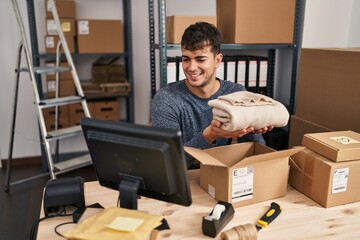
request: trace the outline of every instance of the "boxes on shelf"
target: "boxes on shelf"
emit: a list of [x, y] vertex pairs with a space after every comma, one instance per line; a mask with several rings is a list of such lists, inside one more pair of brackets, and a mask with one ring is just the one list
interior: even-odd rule
[[326, 208], [354, 202], [360, 201], [360, 160], [354, 161], [338, 162], [334, 162], [327, 158], [307, 148], [306, 148], [290, 157], [290, 165], [289, 184], [307, 196]]
[[182, 36], [186, 28], [190, 26], [192, 24], [200, 21], [207, 22], [208, 22], [215, 25], [215, 27], [217, 23], [216, 16], [167, 16], [166, 19], [166, 38], [168, 43], [180, 44]]
[[[59, 39], [58, 35], [48, 35], [46, 36], [45, 37], [45, 52], [48, 53], [56, 53], [57, 49], [57, 46]], [[68, 46], [71, 53], [75, 53], [75, 40], [73, 36], [65, 36], [66, 42]], [[64, 45], [62, 45], [62, 47], [60, 50], [60, 52], [64, 52], [63, 49]]]
[[336, 131], [349, 130], [360, 132], [360, 126], [359, 122], [360, 116], [360, 108], [357, 106], [360, 101], [360, 94], [358, 93], [360, 88], [360, 68], [357, 66], [360, 61], [360, 48], [355, 49], [353, 48], [323, 49], [316, 48], [312, 49], [301, 49], [301, 58], [299, 76], [297, 83], [297, 92], [295, 113], [298, 117]]
[[333, 130], [307, 120], [301, 118], [295, 115], [292, 115], [290, 119], [290, 123], [288, 147], [291, 148], [295, 146], [300, 146], [302, 145], [302, 141], [304, 134], [310, 133], [329, 132], [333, 131]]
[[360, 134], [353, 131], [333, 131], [335, 132], [315, 133], [309, 134], [305, 134], [303, 138], [302, 144], [306, 147], [322, 155], [335, 162], [347, 161], [356, 160], [360, 160]]
[[289, 157], [302, 149], [300, 148], [277, 151], [258, 143], [250, 142], [212, 148], [203, 150], [199, 149], [186, 147], [185, 151], [200, 161], [200, 186], [214, 198], [219, 201], [220, 200], [232, 203], [234, 207], [242, 206], [271, 199], [282, 197], [286, 194], [287, 188], [289, 169]]
[[217, 24], [218, 28], [221, 33], [223, 41], [227, 43], [256, 44], [289, 44], [293, 43], [294, 24], [295, 20], [296, 0], [270, 0], [229, 0], [225, 1], [221, 0], [216, 0], [217, 18]]
[[97, 83], [86, 81], [88, 82], [81, 82], [84, 93], [86, 97], [96, 97], [115, 96], [113, 95], [122, 96], [128, 96], [131, 90], [130, 84], [128, 82], [110, 83]]
[[125, 65], [118, 62], [119, 57], [102, 57], [98, 59], [93, 63], [91, 74], [92, 72], [92, 80], [95, 82], [101, 83], [108, 82], [127, 82], [126, 71]]
[[93, 117], [99, 119], [113, 120], [118, 121], [120, 118], [119, 103], [117, 99], [113, 100], [103, 101], [94, 101], [93, 104]]
[[[74, 36], [76, 35], [75, 24], [75, 19], [68, 19], [62, 18], [61, 20], [60, 18], [61, 28], [65, 36]], [[54, 19], [48, 19], [47, 17], [46, 22], [46, 34], [49, 35], [58, 35], [58, 33], [56, 25]]]
[[77, 21], [77, 35], [78, 53], [124, 53], [123, 40], [122, 20], [105, 20], [83, 19]]
[[[59, 18], [76, 18], [76, 7], [75, 0], [56, 0], [55, 3]], [[52, 18], [53, 16], [49, 5], [48, 4], [48, 0], [45, 0], [45, 4], [46, 16], [48, 18]]]
[[[70, 79], [63, 79], [59, 81], [59, 97], [69, 96], [73, 96], [76, 95], [75, 84], [74, 86], [74, 81]], [[47, 96], [48, 98], [52, 98], [55, 97], [56, 93], [56, 80], [47, 80]]]

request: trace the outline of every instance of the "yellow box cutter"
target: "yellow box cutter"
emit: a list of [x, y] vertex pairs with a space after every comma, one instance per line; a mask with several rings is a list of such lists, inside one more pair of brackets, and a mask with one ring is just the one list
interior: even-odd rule
[[270, 207], [266, 213], [257, 221], [256, 227], [258, 231], [262, 229], [262, 228], [266, 228], [281, 212], [281, 208], [280, 205], [274, 202], [272, 202]]

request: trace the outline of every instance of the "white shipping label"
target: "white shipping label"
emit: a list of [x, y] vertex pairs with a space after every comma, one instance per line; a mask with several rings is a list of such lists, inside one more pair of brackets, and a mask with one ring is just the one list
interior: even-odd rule
[[47, 20], [47, 33], [50, 35], [57, 35], [58, 33], [56, 25], [54, 20]]
[[82, 21], [78, 21], [78, 33], [81, 35], [88, 35], [90, 34], [89, 25], [89, 21], [83, 20]]
[[234, 169], [232, 175], [232, 202], [237, 202], [253, 198], [253, 190], [254, 168], [253, 166], [249, 166], [247, 167], [236, 169]]
[[55, 48], [55, 42], [54, 37], [50, 36], [51, 37], [46, 37], [46, 47], [49, 48]]
[[335, 169], [333, 176], [332, 190], [332, 194], [343, 192], [345, 192], [347, 189], [347, 185], [349, 173], [349, 168], [342, 168], [340, 169]]
[[346, 145], [347, 144], [358, 143], [360, 142], [356, 140], [346, 136], [339, 136], [337, 137], [333, 137], [329, 138], [339, 143]]

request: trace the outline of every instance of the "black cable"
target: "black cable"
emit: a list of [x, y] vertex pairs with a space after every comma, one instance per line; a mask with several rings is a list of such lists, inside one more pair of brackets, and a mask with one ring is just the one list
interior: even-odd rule
[[55, 215], [46, 216], [41, 218], [34, 223], [31, 228], [30, 233], [30, 240], [36, 240], [36, 235], [38, 228], [39, 223], [44, 220], [56, 217], [63, 217], [72, 216], [73, 214], [74, 213], [68, 214], [66, 214], [66, 207], [64, 206], [60, 212], [56, 212]]
[[60, 236], [64, 238], [66, 237], [59, 232], [58, 231], [57, 229], [61, 226], [69, 224], [77, 224], [73, 222], [63, 222], [65, 223], [58, 224], [54, 229], [55, 233]]

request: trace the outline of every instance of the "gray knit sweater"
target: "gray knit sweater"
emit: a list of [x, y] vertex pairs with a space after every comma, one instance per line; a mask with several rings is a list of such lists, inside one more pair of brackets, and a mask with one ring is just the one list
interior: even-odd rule
[[[190, 92], [183, 80], [177, 82], [171, 83], [158, 91], [153, 98], [151, 105], [151, 118], [153, 126], [168, 128], [179, 130], [182, 132], [184, 146], [195, 147], [195, 148], [204, 149], [228, 144], [229, 139], [217, 139], [215, 144], [210, 143], [203, 137], [202, 133], [205, 128], [210, 125], [213, 118], [212, 109], [208, 104], [209, 100], [215, 99], [219, 96], [229, 94], [233, 92], [246, 90], [245, 87], [239, 84], [228, 81], [220, 80], [221, 85], [219, 90], [209, 98], [200, 98]], [[238, 140], [238, 142], [253, 141], [265, 144], [263, 137], [259, 134], [248, 134]], [[186, 157], [188, 168], [192, 168], [195, 160], [186, 153]]]

